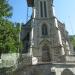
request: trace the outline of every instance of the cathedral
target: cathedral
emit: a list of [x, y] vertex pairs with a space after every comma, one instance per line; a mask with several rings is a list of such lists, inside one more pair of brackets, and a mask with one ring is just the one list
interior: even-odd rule
[[21, 55], [17, 70], [15, 71], [16, 75], [75, 75], [75, 56], [74, 51], [70, 42], [69, 38], [68, 33], [65, 28], [65, 24], [61, 22], [56, 18], [53, 4], [53, 0], [27, 0], [28, 7], [32, 7], [32, 15], [30, 19], [26, 24], [22, 26], [21, 39], [23, 43], [23, 48], [21, 52]]

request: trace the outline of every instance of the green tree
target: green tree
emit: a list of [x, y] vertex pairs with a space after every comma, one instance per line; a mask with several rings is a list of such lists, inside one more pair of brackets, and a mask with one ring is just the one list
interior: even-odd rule
[[11, 22], [7, 20], [4, 20], [4, 22], [0, 27], [0, 51], [4, 53], [13, 52], [18, 52], [18, 49], [20, 45], [19, 38], [19, 33], [20, 31], [18, 26], [15, 26], [14, 28], [14, 24]]
[[7, 0], [0, 0], [0, 18], [7, 18], [12, 16], [12, 7], [9, 5]]
[[12, 8], [8, 3], [6, 0], [0, 0], [0, 54], [3, 53], [16, 52], [18, 52], [18, 48], [22, 47], [21, 46], [20, 42], [19, 41], [19, 34], [20, 30], [19, 27], [19, 23], [17, 24], [18, 23], [15, 24], [8, 20], [8, 18], [12, 16]]
[[73, 36], [70, 36], [70, 40], [74, 48], [75, 51], [75, 35], [71, 35]]

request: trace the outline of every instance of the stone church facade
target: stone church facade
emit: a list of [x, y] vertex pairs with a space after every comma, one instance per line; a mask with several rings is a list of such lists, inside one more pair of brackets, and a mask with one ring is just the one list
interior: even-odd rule
[[65, 29], [65, 24], [61, 22], [56, 18], [53, 5], [53, 0], [27, 0], [28, 6], [31, 7], [32, 7], [32, 14], [31, 18], [26, 24], [22, 26], [21, 39], [23, 43], [23, 47], [24, 46], [22, 51], [21, 58], [23, 60], [19, 61], [18, 67], [16, 71], [15, 73], [14, 71], [14, 75], [16, 74], [17, 75], [75, 75], [75, 57], [72, 46], [71, 45], [69, 39], [68, 33]]

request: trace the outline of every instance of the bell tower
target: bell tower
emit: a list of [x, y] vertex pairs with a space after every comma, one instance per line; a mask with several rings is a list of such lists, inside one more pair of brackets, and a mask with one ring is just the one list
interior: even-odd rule
[[[27, 0], [28, 6], [28, 7], [32, 7], [32, 17], [31, 26], [32, 30], [31, 28], [30, 39], [30, 54], [38, 60], [38, 63], [43, 62], [61, 62], [63, 58], [63, 55], [65, 55], [66, 51], [69, 55], [69, 44], [68, 47], [68, 51], [66, 48], [65, 50], [64, 43], [66, 46], [66, 41], [65, 36], [66, 38], [67, 32], [65, 30], [64, 24], [59, 21], [55, 16], [55, 14], [53, 8], [53, 0]], [[62, 34], [63, 32], [63, 36]]]
[[37, 18], [40, 19], [38, 18], [42, 19], [46, 18], [50, 18], [53, 14], [52, 10], [53, 0], [37, 0], [39, 1], [34, 0], [33, 13], [33, 18]]

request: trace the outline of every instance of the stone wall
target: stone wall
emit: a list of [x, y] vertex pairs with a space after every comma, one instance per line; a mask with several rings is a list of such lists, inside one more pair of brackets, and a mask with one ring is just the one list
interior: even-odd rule
[[74, 75], [75, 73], [75, 64], [67, 64], [61, 63], [57, 64], [56, 62], [56, 64], [46, 63], [45, 64], [41, 64], [35, 65], [24, 66], [24, 67], [18, 70], [16, 70], [18, 71], [13, 74], [16, 75], [63, 75], [63, 72], [67, 73], [65, 74], [68, 75], [67, 72], [67, 71], [72, 75]]
[[7, 54], [2, 54], [1, 57], [0, 61], [1, 60], [0, 64], [0, 68], [6, 67], [10, 67], [18, 64], [16, 63], [18, 62], [17, 60], [19, 57], [19, 53], [5, 53]]

